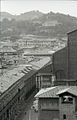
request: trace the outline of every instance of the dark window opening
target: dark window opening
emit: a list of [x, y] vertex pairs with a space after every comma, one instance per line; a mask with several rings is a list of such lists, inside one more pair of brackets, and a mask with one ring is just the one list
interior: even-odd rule
[[18, 92], [20, 92], [20, 88], [18, 88]]
[[20, 100], [20, 88], [18, 88], [18, 94], [19, 92], [18, 97], [18, 103]]
[[18, 103], [20, 100], [20, 96], [18, 96]]
[[63, 118], [63, 120], [67, 119], [66, 118], [66, 115], [64, 113]]
[[7, 110], [7, 118], [9, 118], [9, 110]]
[[73, 98], [70, 96], [63, 96], [62, 99], [62, 103], [73, 103]]

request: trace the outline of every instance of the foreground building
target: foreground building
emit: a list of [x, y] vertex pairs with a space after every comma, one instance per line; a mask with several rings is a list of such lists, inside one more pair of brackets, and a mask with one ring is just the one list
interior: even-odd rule
[[66, 86], [54, 86], [56, 87], [45, 88], [47, 89], [42, 89], [37, 93], [35, 97], [38, 98], [39, 102], [39, 107], [37, 108], [39, 108], [38, 112], [39, 116], [38, 120], [77, 120], [77, 86], [70, 86], [72, 87]]

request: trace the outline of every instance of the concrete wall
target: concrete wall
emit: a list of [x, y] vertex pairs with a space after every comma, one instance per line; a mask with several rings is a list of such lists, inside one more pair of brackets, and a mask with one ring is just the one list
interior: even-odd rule
[[52, 63], [48, 64], [40, 69], [38, 72], [41, 73], [51, 73], [52, 71]]
[[76, 79], [77, 77], [77, 30], [75, 31], [74, 31], [68, 34], [68, 38], [67, 47], [64, 48], [58, 51], [53, 54], [53, 71], [56, 76], [57, 79], [68, 79], [66, 78], [71, 79]]
[[56, 79], [65, 79], [69, 76], [67, 75], [68, 73], [68, 59], [67, 58], [68, 54], [67, 49], [68, 51], [67, 47], [64, 48], [58, 51], [53, 54], [53, 72], [56, 76]]
[[45, 99], [47, 98], [43, 99], [45, 98], [40, 98], [39, 101], [39, 120], [55, 120], [55, 119], [59, 120], [59, 103], [58, 99], [54, 99], [53, 97], [53, 99], [49, 98]]
[[68, 73], [69, 79], [70, 79], [74, 78], [72, 79], [77, 78], [77, 30], [75, 31], [74, 31], [68, 34], [68, 59], [69, 57], [68, 62]]
[[59, 120], [59, 111], [57, 110], [49, 110], [51, 111], [47, 110], [42, 110], [40, 114], [39, 120]]
[[73, 103], [62, 103], [62, 100], [60, 96], [59, 100], [59, 104], [60, 116], [60, 120], [64, 120], [63, 115], [66, 115], [66, 120], [76, 120], [75, 113], [75, 98], [73, 96]]
[[62, 86], [66, 85], [73, 86], [77, 86], [77, 80], [72, 80], [74, 79], [70, 80], [62, 79], [60, 80], [58, 80], [54, 82], [54, 85], [59, 85], [57, 86], [64, 85]]

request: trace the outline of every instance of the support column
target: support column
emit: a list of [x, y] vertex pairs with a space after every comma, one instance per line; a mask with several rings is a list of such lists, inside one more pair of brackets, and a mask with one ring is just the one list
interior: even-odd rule
[[41, 85], [41, 89], [43, 85], [43, 76], [41, 74], [40, 78], [41, 76], [41, 84], [40, 82]]
[[37, 77], [39, 76], [36, 76], [36, 89], [38, 89], [38, 78]]
[[39, 76], [39, 89], [41, 89], [41, 76]]

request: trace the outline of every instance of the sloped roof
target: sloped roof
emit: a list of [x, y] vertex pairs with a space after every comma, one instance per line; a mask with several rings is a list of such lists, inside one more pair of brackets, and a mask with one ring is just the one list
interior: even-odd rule
[[51, 61], [50, 57], [46, 57], [36, 62], [34, 61], [35, 62], [31, 62], [31, 64], [39, 67], [40, 68], [41, 68]]
[[4, 92], [11, 86], [20, 79], [24, 76], [25, 76], [25, 80], [26, 80], [32, 76], [34, 74], [42, 67], [50, 61], [49, 57], [45, 58], [40, 60], [41, 61], [31, 63], [29, 64], [24, 65], [26, 64], [24, 64], [16, 66], [14, 69], [10, 70], [7, 71], [7, 72], [0, 76], [0, 93], [3, 93]]
[[44, 88], [39, 91], [35, 96], [36, 97], [40, 97], [41, 95], [45, 96], [46, 92], [48, 92], [56, 87], [50, 87], [48, 88]]
[[54, 86], [56, 87], [52, 87], [45, 89], [41, 89], [35, 96], [35, 97], [42, 98], [58, 98], [59, 97], [57, 93], [61, 92], [62, 91], [68, 90], [73, 94], [77, 95], [76, 91], [77, 93], [77, 86]]
[[76, 90], [71, 87], [72, 88], [68, 88], [60, 91], [56, 94], [59, 95], [67, 92], [75, 96], [77, 96], [77, 90]]
[[25, 65], [20, 65], [18, 66], [13, 69], [8, 71], [1, 76], [0, 77], [0, 92], [2, 93], [7, 90], [10, 86], [16, 82], [21, 78], [24, 76], [25, 76], [25, 81], [27, 79], [37, 71], [37, 69], [36, 68], [32, 66], [32, 67], [31, 69], [29, 65], [29, 67]]
[[75, 29], [73, 30], [68, 32], [67, 34], [70, 34], [74, 32], [77, 32], [77, 29]]

